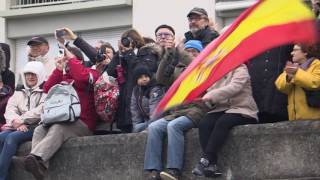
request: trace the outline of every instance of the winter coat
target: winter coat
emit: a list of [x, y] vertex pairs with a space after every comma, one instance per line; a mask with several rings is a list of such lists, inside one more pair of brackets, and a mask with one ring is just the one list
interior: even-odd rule
[[[46, 96], [41, 87], [41, 84], [43, 84], [45, 78], [45, 74], [43, 64], [39, 62], [28, 62], [24, 67], [21, 73], [22, 80], [23, 84], [23, 88], [15, 91], [9, 100], [7, 105], [6, 110], [4, 115], [6, 120], [7, 125], [11, 125], [13, 120], [19, 120], [27, 125], [36, 125], [40, 120], [40, 115], [42, 111], [43, 107], [43, 103]], [[36, 85], [32, 87], [28, 87], [25, 78], [24, 73], [29, 72], [37, 74], [38, 81]]]
[[38, 88], [30, 92], [25, 89], [18, 90], [14, 92], [14, 93], [9, 100], [7, 105], [5, 114], [4, 114], [6, 121], [7, 124], [11, 124], [13, 120], [18, 119], [16, 120], [21, 120], [24, 124], [29, 125], [34, 125], [40, 122], [40, 116], [42, 112], [44, 100], [46, 96], [42, 89]]
[[72, 58], [67, 64], [68, 68], [67, 72], [64, 76], [62, 71], [61, 71], [56, 68], [45, 83], [44, 86], [44, 92], [48, 92], [51, 87], [63, 81], [69, 81], [67, 82], [74, 81], [73, 85], [78, 95], [80, 100], [81, 110], [80, 118], [88, 127], [92, 132], [96, 127], [96, 123], [97, 115], [95, 110], [94, 101], [94, 96], [93, 87], [89, 83], [89, 78], [91, 75], [93, 79], [93, 83], [98, 79], [98, 75], [97, 71], [90, 68], [84, 67], [78, 59]]
[[124, 54], [120, 55], [119, 56], [119, 52], [116, 53], [111, 61], [108, 65], [107, 70], [108, 75], [113, 76], [111, 77], [119, 78], [117, 72], [117, 66], [121, 66], [124, 70], [123, 75], [125, 82], [120, 84], [118, 80], [119, 88], [119, 106], [115, 118], [117, 122], [117, 127], [120, 129], [127, 128], [131, 129], [130, 128], [132, 125], [131, 114], [130, 110], [131, 96], [134, 85], [133, 74], [136, 61], [137, 58], [135, 52], [132, 50], [129, 51]]
[[141, 65], [146, 67], [154, 74], [157, 72], [158, 68], [162, 55], [163, 51], [164, 51], [162, 47], [157, 44], [153, 43], [149, 43], [139, 49], [137, 53], [137, 61], [135, 67], [136, 68]]
[[[192, 59], [186, 51], [175, 48], [173, 49], [166, 49], [162, 57], [156, 76], [157, 83], [162, 85], [168, 89], [171, 85], [192, 61]], [[210, 109], [210, 108], [202, 103], [191, 103], [186, 105], [180, 105], [172, 108], [163, 113], [163, 114], [160, 116], [169, 121], [177, 118], [181, 116], [185, 116], [192, 120], [196, 126], [199, 122]]]
[[[77, 47], [88, 57], [92, 64], [96, 64], [96, 60], [97, 54], [98, 54], [96, 49], [93, 47], [87, 42], [80, 37], [77, 37], [73, 44]], [[88, 65], [84, 65], [87, 67], [91, 66], [86, 62]]]
[[320, 112], [319, 108], [314, 108], [307, 105], [305, 93], [303, 89], [304, 88], [309, 90], [313, 90], [320, 89], [320, 61], [316, 58], [310, 65], [308, 69], [304, 70], [299, 68], [294, 76], [290, 82], [287, 82], [286, 77], [287, 75], [285, 71], [279, 76], [275, 82], [276, 86], [278, 90], [288, 95], [288, 108], [289, 120], [305, 120], [320, 119]]
[[210, 100], [210, 103], [216, 107], [210, 112], [220, 112], [224, 111], [226, 113], [235, 113], [243, 115], [243, 116], [258, 119], [257, 115], [258, 109], [256, 104], [252, 96], [250, 77], [246, 65], [243, 64], [238, 67], [232, 71], [227, 74], [222, 78], [211, 86], [211, 87], [207, 89], [207, 93], [203, 96], [208, 96]]
[[6, 121], [4, 115], [6, 108], [7, 103], [9, 99], [13, 94], [13, 90], [10, 86], [6, 85], [4, 85], [3, 88], [0, 89], [0, 126], [1, 126], [6, 123]]
[[267, 122], [277, 120], [277, 121], [284, 120], [288, 120], [287, 104], [288, 100], [286, 95], [278, 91], [275, 86], [274, 82], [277, 78], [282, 72], [285, 66], [287, 60], [291, 59], [290, 53], [292, 49], [291, 45], [287, 46], [283, 46], [271, 49], [251, 59], [248, 63], [248, 67], [249, 73], [251, 77], [251, 82], [252, 86], [253, 96], [258, 106], [259, 110], [259, 114], [263, 115], [264, 114], [269, 115], [268, 118], [273, 116], [278, 119], [271, 120], [265, 119], [259, 119], [263, 122], [265, 121]]
[[219, 36], [219, 33], [216, 31], [210, 29], [208, 25], [205, 29], [200, 30], [196, 33], [196, 37], [195, 35], [194, 37], [190, 30], [184, 34], [186, 39], [185, 42], [189, 41], [190, 40], [198, 40], [202, 42], [203, 47], [205, 47], [212, 41]]
[[172, 84], [191, 62], [192, 60], [188, 53], [183, 50], [181, 50], [177, 48], [169, 48], [171, 49], [166, 49], [163, 53], [162, 57], [160, 61], [159, 67], [156, 74], [156, 82], [168, 88]]
[[142, 87], [138, 85], [134, 87], [131, 99], [131, 106], [130, 106], [132, 117], [132, 123], [135, 124], [146, 122], [151, 123], [155, 118], [153, 113], [158, 103], [159, 103], [165, 92], [165, 91], [164, 87], [159, 86], [155, 85], [152, 85], [148, 87]]

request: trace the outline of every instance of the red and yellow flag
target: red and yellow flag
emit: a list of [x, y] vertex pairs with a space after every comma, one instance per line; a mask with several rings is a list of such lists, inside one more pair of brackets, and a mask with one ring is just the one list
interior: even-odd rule
[[157, 107], [156, 114], [169, 108], [179, 104], [191, 102], [192, 100], [200, 95], [214, 83], [226, 74], [251, 58], [271, 48], [290, 43], [312, 43], [316, 42], [316, 31], [314, 15], [304, 4], [301, 0], [260, 0], [241, 14], [228, 29], [228, 30], [208, 45], [201, 53], [187, 68], [172, 85]]

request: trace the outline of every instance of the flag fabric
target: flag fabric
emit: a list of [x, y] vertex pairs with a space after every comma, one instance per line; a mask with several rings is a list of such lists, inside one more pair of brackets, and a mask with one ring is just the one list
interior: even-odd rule
[[188, 103], [198, 97], [214, 83], [226, 74], [255, 56], [271, 48], [290, 43], [316, 43], [317, 37], [314, 15], [308, 7], [300, 0], [260, 0], [242, 13], [226, 31], [206, 47], [199, 55], [186, 69], [171, 86], [158, 105], [155, 112], [159, 113], [171, 107], [184, 103]]

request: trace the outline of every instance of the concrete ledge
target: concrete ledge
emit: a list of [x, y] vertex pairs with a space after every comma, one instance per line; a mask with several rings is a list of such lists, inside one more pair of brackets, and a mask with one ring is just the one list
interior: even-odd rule
[[[299, 122], [289, 122], [260, 125], [247, 125], [234, 128], [228, 138], [227, 142], [223, 148], [219, 156], [219, 163], [224, 173], [223, 177], [216, 179], [221, 180], [248, 180], [252, 179], [257, 180], [290, 180], [320, 180], [320, 121], [301, 121]], [[144, 152], [146, 140], [146, 133], [128, 134], [97, 136], [69, 139], [57, 153], [52, 160], [46, 180], [86, 180], [90, 179], [95, 180], [143, 180], [143, 168]], [[194, 129], [187, 133], [185, 165], [182, 180], [208, 179], [206, 178], [197, 178], [190, 173], [192, 169], [199, 159], [201, 152], [200, 145], [198, 139], [198, 130]], [[32, 180], [31, 176], [13, 166], [11, 170], [11, 180]], [[26, 154], [30, 149], [30, 143], [25, 143], [20, 147], [18, 155]]]

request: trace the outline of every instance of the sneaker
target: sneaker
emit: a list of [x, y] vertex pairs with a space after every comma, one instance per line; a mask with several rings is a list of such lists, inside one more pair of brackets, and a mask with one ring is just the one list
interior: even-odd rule
[[177, 169], [167, 169], [166, 171], [162, 171], [160, 174], [161, 179], [164, 180], [179, 180], [181, 174], [179, 170]]
[[196, 166], [192, 171], [192, 175], [193, 174], [197, 176], [204, 176], [204, 168], [208, 167], [209, 165], [209, 160], [205, 159], [206, 158], [201, 158], [197, 165]]
[[203, 170], [205, 176], [208, 177], [217, 177], [222, 175], [221, 170], [220, 172], [216, 164], [210, 164], [209, 166], [204, 168], [204, 172]]
[[146, 180], [161, 180], [159, 172], [155, 170], [151, 170], [153, 171], [147, 171], [146, 178]]
[[43, 180], [45, 175], [45, 173], [47, 169], [44, 164], [42, 160], [38, 160], [35, 155], [30, 154], [29, 155], [25, 157], [25, 163], [24, 161], [25, 167], [25, 169], [31, 173], [35, 178], [37, 180]]

